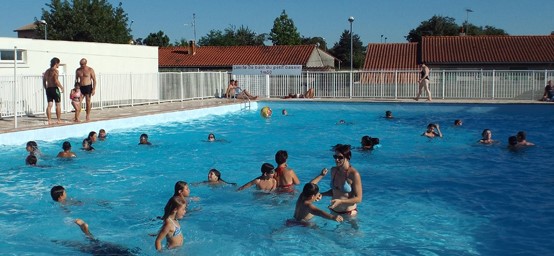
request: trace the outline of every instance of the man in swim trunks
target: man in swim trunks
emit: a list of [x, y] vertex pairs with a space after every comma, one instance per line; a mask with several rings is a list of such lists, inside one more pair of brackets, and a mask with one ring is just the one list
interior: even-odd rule
[[55, 100], [56, 107], [56, 111], [57, 123], [61, 123], [61, 109], [60, 102], [61, 98], [60, 89], [63, 94], [63, 87], [60, 82], [58, 78], [59, 73], [57, 69], [58, 69], [61, 60], [55, 57], [51, 59], [50, 68], [46, 70], [43, 76], [43, 86], [46, 91], [46, 95], [48, 103], [46, 113], [49, 125], [52, 124], [51, 119], [51, 111], [53, 103]]
[[87, 60], [84, 58], [80, 60], [80, 67], [76, 71], [76, 83], [79, 83], [81, 92], [85, 98], [86, 102], [86, 121], [90, 121], [90, 113], [92, 105], [91, 101], [91, 97], [95, 94], [95, 90], [97, 85], [97, 81], [96, 79], [94, 70], [90, 67], [87, 66]]

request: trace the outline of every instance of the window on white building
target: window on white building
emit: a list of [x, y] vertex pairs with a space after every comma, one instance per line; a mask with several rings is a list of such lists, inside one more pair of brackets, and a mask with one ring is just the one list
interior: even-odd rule
[[[14, 59], [14, 51], [13, 49], [7, 50], [9, 49], [0, 49], [0, 63], [13, 63]], [[26, 61], [26, 50], [17, 50], [17, 62], [20, 63], [25, 63]]]

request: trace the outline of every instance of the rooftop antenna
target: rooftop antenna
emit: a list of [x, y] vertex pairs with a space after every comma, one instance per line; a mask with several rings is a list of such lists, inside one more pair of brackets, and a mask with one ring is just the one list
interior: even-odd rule
[[195, 17], [195, 13], [193, 13], [193, 19], [191, 24], [186, 23], [183, 25], [188, 26], [190, 26], [188, 25], [192, 26], [193, 30], [194, 41], [196, 44], [196, 26]]
[[474, 11], [468, 8], [465, 9], [466, 13], [466, 18], [465, 27], [465, 31], [464, 31], [467, 35], [468, 18], [470, 12], [474, 12]]

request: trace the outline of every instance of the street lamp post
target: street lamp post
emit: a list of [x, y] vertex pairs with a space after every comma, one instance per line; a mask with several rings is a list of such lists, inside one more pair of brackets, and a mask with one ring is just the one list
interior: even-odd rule
[[39, 23], [40, 24], [44, 25], [45, 31], [45, 40], [47, 40], [47, 25], [48, 25], [46, 21], [44, 20], [40, 20]]
[[350, 24], [350, 69], [352, 72], [353, 68], [353, 41], [352, 26], [354, 19], [354, 17], [350, 16], [348, 19], [348, 20]]

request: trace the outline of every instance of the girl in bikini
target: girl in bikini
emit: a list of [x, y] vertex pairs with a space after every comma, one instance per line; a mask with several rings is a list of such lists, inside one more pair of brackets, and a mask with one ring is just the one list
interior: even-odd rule
[[175, 196], [168, 201], [165, 207], [164, 212], [164, 216], [161, 218], [164, 220], [164, 224], [159, 232], [155, 241], [155, 247], [157, 251], [162, 251], [162, 241], [165, 236], [167, 244], [167, 248], [170, 249], [182, 246], [184, 240], [181, 226], [178, 220], [183, 218], [186, 211], [186, 202], [181, 197]]
[[[331, 204], [327, 207], [335, 214], [354, 216], [357, 214], [357, 203], [362, 202], [362, 184], [359, 172], [350, 164], [351, 152], [351, 146], [349, 145], [338, 144], [334, 147], [335, 153], [333, 157], [337, 166], [331, 168], [331, 189], [321, 194], [324, 196], [332, 196]], [[320, 175], [313, 179], [311, 183], [317, 184], [327, 173], [327, 169], [323, 169]]]
[[278, 165], [276, 169], [275, 178], [277, 181], [278, 192], [294, 192], [294, 185], [301, 184], [297, 176], [293, 170], [288, 168], [287, 162], [288, 156], [287, 151], [283, 150], [279, 150], [275, 155], [275, 160]]
[[72, 101], [71, 103], [75, 110], [75, 116], [74, 121], [76, 122], [80, 122], [79, 118], [80, 116], [81, 108], [81, 104], [83, 96], [80, 90], [80, 86], [79, 83], [75, 83], [75, 85], [74, 89], [71, 90], [70, 94], [70, 98]]

